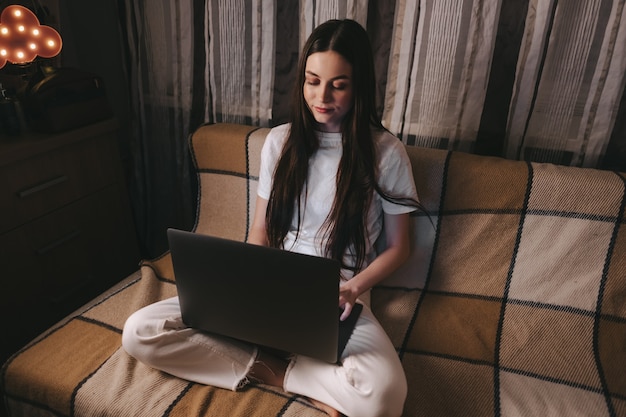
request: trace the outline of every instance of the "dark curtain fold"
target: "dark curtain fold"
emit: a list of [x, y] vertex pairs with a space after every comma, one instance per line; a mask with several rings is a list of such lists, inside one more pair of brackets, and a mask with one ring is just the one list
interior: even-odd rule
[[475, 150], [477, 154], [502, 156], [504, 145], [502, 139], [506, 134], [509, 106], [514, 85], [517, 60], [524, 34], [524, 20], [518, 17], [528, 14], [528, 0], [503, 0], [494, 48], [493, 59], [479, 131], [476, 142]]
[[[183, 15], [175, 2], [170, 4], [162, 3], [164, 10], [155, 14], [153, 2], [129, 2], [119, 1], [120, 14], [125, 20], [123, 33], [126, 45], [126, 61], [128, 72], [128, 88], [131, 100], [133, 141], [131, 145], [133, 158], [130, 186], [130, 192], [142, 253], [145, 258], [156, 257], [168, 249], [165, 232], [168, 227], [190, 229], [193, 225], [195, 213], [196, 184], [186, 143], [188, 134], [205, 122], [206, 95], [204, 88], [204, 44], [203, 3], [195, 1], [188, 5], [196, 8]], [[196, 17], [188, 22], [189, 15]]]

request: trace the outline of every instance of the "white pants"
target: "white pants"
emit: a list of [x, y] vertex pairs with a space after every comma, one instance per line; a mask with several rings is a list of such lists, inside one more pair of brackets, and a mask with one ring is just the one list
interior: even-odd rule
[[[401, 416], [407, 392], [406, 378], [397, 354], [388, 337], [368, 307], [364, 306], [353, 333], [343, 353], [341, 365], [330, 364], [304, 356], [294, 356], [288, 366], [283, 387], [285, 391], [321, 401], [348, 416], [368, 417]], [[252, 345], [186, 327], [182, 322], [178, 298], [174, 297], [148, 306], [136, 312], [127, 319], [123, 332], [122, 345], [128, 353], [145, 364], [181, 378], [203, 384], [234, 390], [241, 388], [249, 382], [247, 376], [257, 356], [257, 348]]]

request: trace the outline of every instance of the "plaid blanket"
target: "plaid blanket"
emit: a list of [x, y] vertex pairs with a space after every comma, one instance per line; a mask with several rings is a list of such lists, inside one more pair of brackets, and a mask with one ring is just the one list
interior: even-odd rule
[[[514, 161], [430, 149], [408, 148], [421, 200], [430, 214], [411, 218], [412, 258], [372, 293], [372, 307], [396, 347], [408, 377], [409, 389], [404, 416], [626, 416], [626, 229], [624, 225], [626, 175], [617, 173]], [[140, 270], [23, 349], [4, 365], [1, 376], [3, 396], [12, 416], [324, 416], [303, 399], [266, 386], [253, 386], [237, 393], [184, 381], [144, 366], [127, 355], [120, 346], [122, 328], [126, 317], [138, 308], [175, 294], [175, 279], [168, 253], [160, 258], [143, 262]], [[253, 210], [260, 151], [267, 130], [249, 126], [218, 124], [202, 127], [189, 138], [200, 181], [196, 231], [245, 241]]]

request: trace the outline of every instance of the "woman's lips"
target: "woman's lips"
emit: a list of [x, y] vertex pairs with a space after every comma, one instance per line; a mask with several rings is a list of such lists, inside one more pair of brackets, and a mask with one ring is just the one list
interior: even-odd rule
[[319, 112], [324, 114], [332, 112], [332, 109], [330, 108], [326, 108], [315, 106], [314, 107], [315, 111]]

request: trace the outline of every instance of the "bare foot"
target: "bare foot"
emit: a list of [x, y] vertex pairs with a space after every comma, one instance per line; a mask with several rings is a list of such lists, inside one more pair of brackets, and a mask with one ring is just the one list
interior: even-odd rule
[[330, 416], [331, 417], [342, 417], [343, 415], [333, 408], [319, 401], [309, 398], [307, 399], [316, 407], [320, 409]]
[[283, 386], [284, 378], [288, 362], [275, 356], [262, 351], [259, 351], [257, 358], [248, 375], [262, 383], [282, 388]]
[[[250, 371], [249, 375], [256, 380], [262, 383], [282, 388], [288, 361], [285, 360], [263, 351], [259, 351], [257, 358]], [[309, 398], [308, 399], [313, 405], [323, 411], [331, 417], [345, 417], [335, 409], [319, 401]]]

